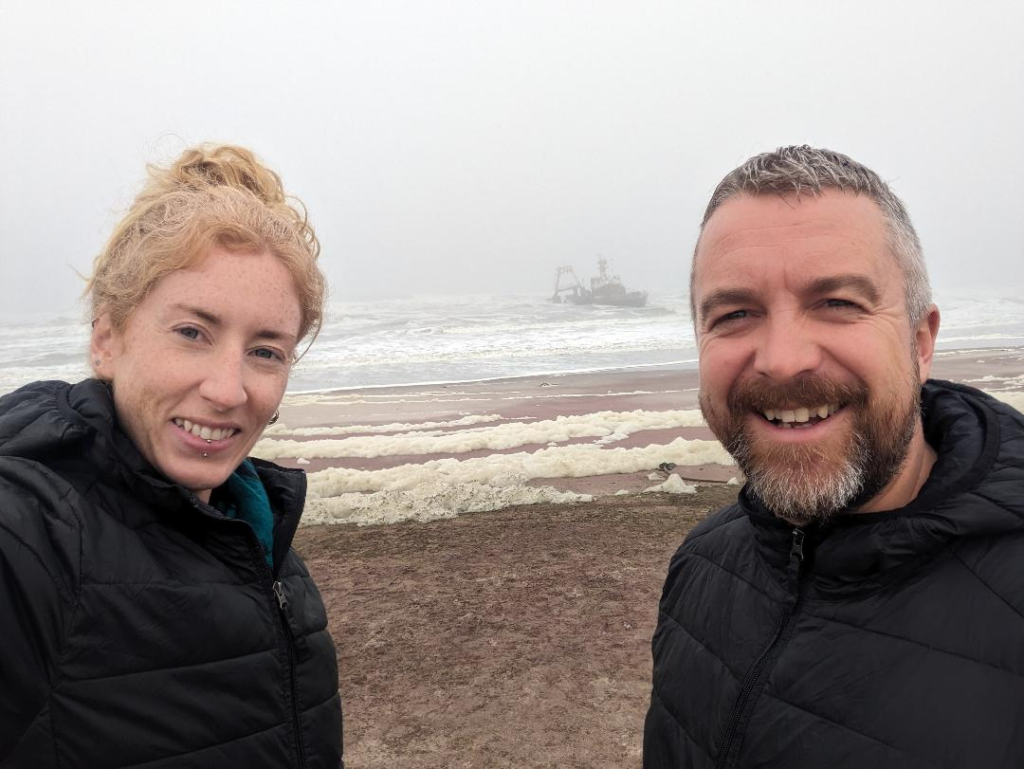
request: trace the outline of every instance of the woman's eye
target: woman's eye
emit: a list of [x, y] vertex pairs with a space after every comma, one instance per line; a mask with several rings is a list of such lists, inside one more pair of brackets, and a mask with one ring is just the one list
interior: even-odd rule
[[199, 330], [193, 327], [185, 327], [178, 329], [178, 333], [188, 339], [194, 340], [199, 337]]
[[267, 348], [258, 348], [253, 351], [253, 353], [256, 357], [268, 360], [279, 360], [283, 359], [279, 353]]

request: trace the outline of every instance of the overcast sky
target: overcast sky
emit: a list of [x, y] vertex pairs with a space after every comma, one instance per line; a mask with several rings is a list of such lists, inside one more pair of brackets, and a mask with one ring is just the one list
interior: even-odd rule
[[718, 179], [748, 156], [783, 144], [808, 143], [844, 151], [878, 171], [905, 201], [922, 238], [936, 288], [1021, 295], [1024, 283], [1024, 3], [1014, 0], [959, 2], [727, 2], [416, 1], [402, 2], [63, 2], [0, 0], [0, 315], [74, 310], [80, 279], [141, 182], [146, 161], [168, 160], [190, 144], [210, 140], [248, 145], [283, 176], [287, 189], [306, 202], [323, 244], [323, 258], [335, 300], [461, 292], [551, 292], [556, 265], [571, 264], [584, 276], [603, 253], [629, 285], [661, 291], [684, 286], [699, 216]]

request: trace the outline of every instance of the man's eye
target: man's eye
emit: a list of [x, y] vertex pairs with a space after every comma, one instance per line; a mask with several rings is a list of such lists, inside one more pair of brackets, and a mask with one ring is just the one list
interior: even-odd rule
[[194, 340], [199, 337], [199, 330], [193, 327], [185, 327], [178, 329], [178, 333], [188, 339]]
[[855, 308], [858, 306], [853, 302], [842, 299], [837, 299], [834, 298], [826, 300], [826, 306], [833, 308]]
[[732, 321], [744, 319], [748, 316], [748, 312], [745, 310], [736, 310], [722, 315], [715, 319], [711, 325], [712, 328]]

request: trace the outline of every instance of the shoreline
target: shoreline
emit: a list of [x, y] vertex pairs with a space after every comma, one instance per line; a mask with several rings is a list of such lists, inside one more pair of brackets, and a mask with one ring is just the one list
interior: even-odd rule
[[521, 375], [474, 378], [458, 380], [443, 380], [400, 383], [355, 385], [305, 390], [287, 391], [285, 396], [326, 395], [356, 391], [365, 391], [396, 388], [412, 388], [512, 382], [524, 379], [549, 378], [576, 375], [587, 375], [638, 370], [663, 368], [678, 369], [697, 368], [697, 358], [659, 363], [649, 363], [608, 367], [599, 367], [566, 371], [535, 372]]
[[[284, 401], [311, 397], [398, 390], [415, 390], [425, 388], [447, 388], [464, 385], [512, 384], [534, 380], [544, 380], [607, 375], [623, 375], [651, 373], [662, 370], [684, 372], [697, 370], [698, 362], [696, 358], [662, 363], [650, 363], [610, 367], [599, 367], [566, 371], [537, 372], [520, 375], [399, 383], [355, 385], [291, 391], [285, 392]], [[946, 369], [950, 360], [956, 361], [951, 365], [961, 366], [960, 358], [971, 357], [1024, 360], [1024, 346], [1003, 346], [936, 349], [934, 355], [932, 378], [948, 379], [960, 381], [957, 377], [936, 376], [935, 368]]]
[[[302, 467], [310, 473], [309, 512], [303, 523], [392, 523], [409, 519], [423, 521], [528, 503], [587, 502], [604, 496], [638, 494], [655, 489], [690, 494], [694, 483], [740, 482], [738, 470], [702, 421], [697, 405], [698, 373], [696, 366], [647, 366], [542, 376], [534, 375], [431, 385], [401, 385], [286, 395], [279, 424], [269, 428], [253, 453], [292, 467]], [[1024, 346], [938, 351], [933, 362], [932, 377], [971, 384], [1024, 410]]]

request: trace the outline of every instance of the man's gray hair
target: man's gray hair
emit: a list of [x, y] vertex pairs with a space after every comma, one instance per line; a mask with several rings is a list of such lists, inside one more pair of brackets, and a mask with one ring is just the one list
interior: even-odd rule
[[[738, 195], [800, 195], [806, 192], [816, 196], [829, 189], [833, 189], [867, 195], [880, 207], [886, 222], [890, 249], [904, 276], [906, 305], [912, 328], [927, 315], [932, 303], [931, 292], [920, 242], [903, 203], [874, 171], [838, 152], [801, 145], [784, 147], [752, 157], [725, 177], [716, 188], [705, 211], [701, 226], [701, 233], [713, 214], [723, 203]], [[693, 296], [696, 253], [695, 248], [690, 287], [692, 316], [696, 329], [695, 300]]]

